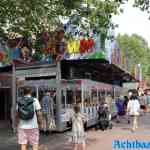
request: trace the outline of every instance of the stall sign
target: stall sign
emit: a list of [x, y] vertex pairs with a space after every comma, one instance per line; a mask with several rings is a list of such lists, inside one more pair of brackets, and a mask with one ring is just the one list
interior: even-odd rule
[[33, 77], [48, 76], [56, 76], [56, 68], [42, 68], [38, 69], [33, 69], [21, 70], [17, 70], [16, 73], [16, 77]]
[[136, 82], [132, 83], [125, 83], [123, 84], [123, 88], [130, 89], [137, 89], [139, 84]]
[[42, 86], [42, 88], [46, 86], [48, 87], [46, 88], [54, 88], [55, 89], [57, 85], [57, 84], [56, 80], [51, 80], [53, 79], [49, 80], [32, 80], [24, 82], [24, 84], [29, 85], [38, 86]]

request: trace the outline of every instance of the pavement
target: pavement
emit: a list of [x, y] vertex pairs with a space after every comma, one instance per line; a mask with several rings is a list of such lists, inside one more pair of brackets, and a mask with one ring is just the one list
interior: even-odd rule
[[[114, 140], [135, 140], [150, 141], [150, 114], [146, 114], [146, 115], [140, 117], [139, 122], [140, 122], [139, 127], [134, 133], [132, 132], [131, 131], [131, 124], [128, 124], [126, 120], [122, 118], [120, 123], [116, 124], [115, 122], [113, 129], [104, 131], [98, 130], [97, 132], [95, 129], [91, 129], [88, 131], [87, 132], [87, 150], [113, 150], [113, 146], [112, 144]], [[52, 134], [48, 136], [41, 136], [40, 138], [41, 150], [45, 150], [42, 147], [43, 145], [49, 149], [47, 150], [72, 150], [71, 144], [69, 142], [69, 137], [67, 132], [59, 134]], [[0, 129], [0, 150], [19, 150], [19, 146], [17, 144], [17, 139], [10, 130], [2, 129]]]

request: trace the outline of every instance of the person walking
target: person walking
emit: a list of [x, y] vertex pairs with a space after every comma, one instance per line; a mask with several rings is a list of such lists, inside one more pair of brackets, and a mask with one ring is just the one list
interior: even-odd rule
[[150, 112], [150, 90], [148, 90], [146, 98], [146, 102], [147, 108], [148, 110], [146, 111]]
[[[24, 90], [24, 96], [20, 99], [17, 102], [16, 120], [16, 123], [18, 131], [18, 142], [21, 146], [21, 150], [27, 150], [27, 145], [28, 143], [32, 145], [32, 150], [38, 150], [39, 146], [39, 126], [40, 125], [42, 124], [42, 120], [41, 107], [39, 101], [31, 96], [32, 94], [32, 89], [29, 87], [25, 87]], [[39, 125], [37, 124], [39, 123]]]
[[127, 107], [129, 102], [129, 100], [128, 96], [124, 96], [124, 104], [123, 102], [125, 114], [128, 124], [130, 124], [130, 117], [127, 111]]
[[139, 98], [140, 102], [140, 107], [142, 111], [143, 109], [143, 114], [145, 114], [146, 110], [146, 96], [143, 92]]
[[46, 91], [44, 96], [43, 97], [41, 102], [42, 104], [42, 110], [44, 122], [43, 131], [44, 129], [44, 134], [47, 135], [49, 134], [49, 130], [50, 116], [50, 93], [47, 91]]
[[77, 105], [75, 105], [74, 110], [74, 114], [72, 118], [72, 130], [73, 136], [72, 138], [74, 146], [74, 150], [85, 150], [86, 148], [85, 135], [84, 126], [84, 122], [86, 119], [86, 118], [80, 111], [80, 107]]
[[131, 96], [130, 100], [129, 100], [127, 108], [127, 112], [132, 116], [133, 116], [133, 122], [132, 131], [134, 132], [138, 127], [138, 120], [140, 113], [140, 104], [138, 100], [138, 98], [136, 94], [133, 94], [133, 96]]

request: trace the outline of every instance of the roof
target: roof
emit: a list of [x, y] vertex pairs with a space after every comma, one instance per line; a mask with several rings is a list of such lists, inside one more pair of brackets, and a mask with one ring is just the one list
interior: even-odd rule
[[83, 59], [81, 60], [63, 60], [61, 63], [61, 68], [62, 78], [65, 79], [73, 79], [77, 78], [86, 79], [84, 78], [91, 79], [97, 81], [103, 82], [111, 84], [119, 84], [119, 85], [123, 82], [135, 80], [130, 74], [119, 67], [113, 64], [110, 64], [107, 60], [101, 59], [93, 59], [95, 60], [87, 59]]

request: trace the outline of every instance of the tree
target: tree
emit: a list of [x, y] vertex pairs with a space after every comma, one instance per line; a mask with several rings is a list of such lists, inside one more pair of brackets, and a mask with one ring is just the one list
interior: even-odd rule
[[126, 34], [122, 35], [119, 34], [117, 37], [117, 40], [119, 44], [121, 51], [122, 52], [126, 53], [127, 50], [128, 54], [129, 55], [127, 55], [130, 66], [136, 64], [141, 64], [142, 68], [143, 77], [150, 80], [150, 78], [148, 72], [150, 69], [149, 61], [150, 55], [150, 47], [149, 49], [148, 44], [146, 40], [142, 37], [136, 34], [134, 34], [130, 36]]
[[38, 32], [44, 28], [48, 27], [48, 25], [50, 25], [57, 24], [59, 21], [58, 17], [60, 16], [58, 15], [65, 15], [69, 13], [72, 8], [73, 7], [77, 7], [81, 0], [76, 0], [75, 2], [72, 0], [68, 0], [71, 2], [71, 6], [66, 5], [64, 4], [68, 4], [64, 2], [67, 0], [35, 0], [25, 0], [27, 1], [21, 0], [1, 0], [0, 7], [0, 31], [5, 32], [7, 32], [6, 33], [10, 31], [17, 32], [24, 34], [27, 34], [31, 32]]
[[[143, 11], [148, 11], [146, 12], [150, 13], [150, 0], [134, 0], [133, 2], [133, 6], [139, 8]], [[124, 3], [131, 1], [129, 0], [116, 0], [117, 2]]]
[[139, 7], [140, 9], [144, 11], [148, 11], [149, 13], [150, 9], [150, 1], [148, 0], [135, 0], [134, 5], [135, 7]]
[[80, 16], [76, 23], [80, 25], [80, 20], [81, 18], [85, 18], [87, 19], [89, 23], [91, 28], [95, 28], [101, 32], [105, 35], [104, 38], [105, 38], [107, 30], [110, 24], [112, 14], [116, 14], [119, 7], [120, 3], [114, 0], [106, 0], [102, 1], [98, 0], [25, 0], [27, 1], [21, 0], [1, 0], [0, 7], [0, 32], [1, 34], [10, 32], [11, 31], [20, 33], [27, 36], [31, 33], [34, 32], [39, 32], [45, 29], [45, 28], [48, 29], [53, 27], [56, 26], [61, 23], [60, 18], [61, 17], [73, 17], [71, 16], [76, 15]]

